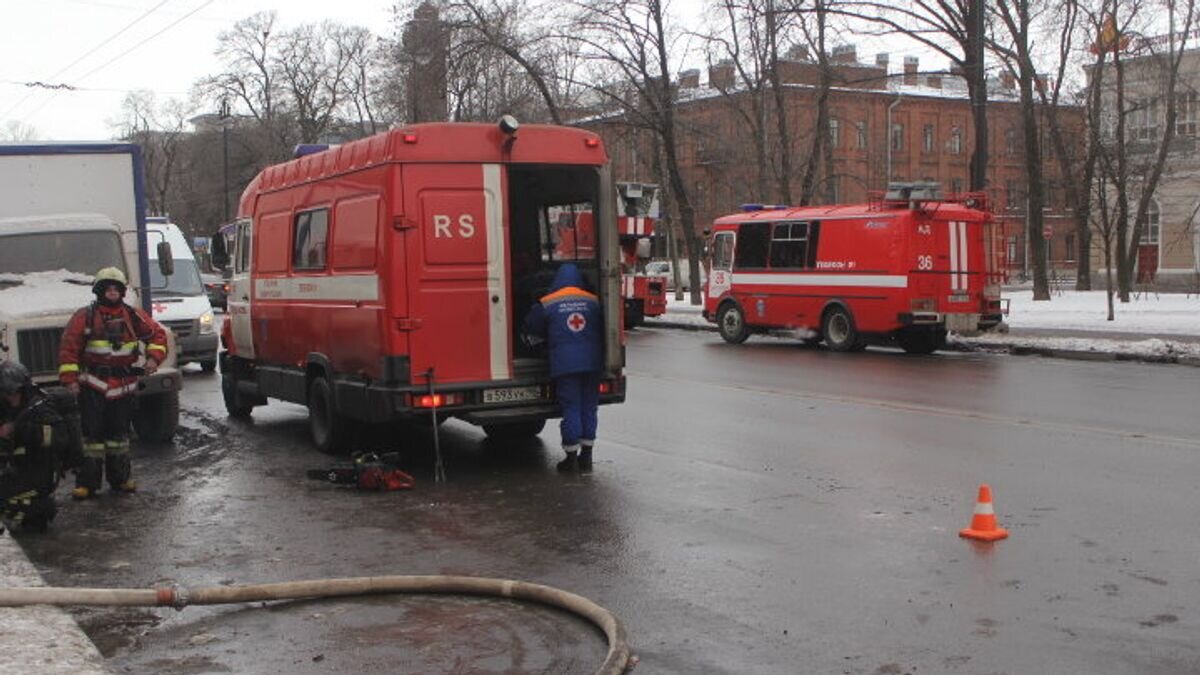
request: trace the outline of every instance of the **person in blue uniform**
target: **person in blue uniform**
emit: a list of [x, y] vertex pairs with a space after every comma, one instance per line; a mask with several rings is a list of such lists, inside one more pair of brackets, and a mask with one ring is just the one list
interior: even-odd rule
[[602, 307], [597, 296], [586, 290], [581, 272], [574, 263], [565, 263], [558, 270], [548, 292], [535, 303], [527, 315], [524, 328], [526, 333], [543, 338], [548, 342], [550, 372], [562, 414], [560, 429], [565, 458], [557, 464], [558, 471], [591, 471], [596, 436], [600, 378], [603, 367]]

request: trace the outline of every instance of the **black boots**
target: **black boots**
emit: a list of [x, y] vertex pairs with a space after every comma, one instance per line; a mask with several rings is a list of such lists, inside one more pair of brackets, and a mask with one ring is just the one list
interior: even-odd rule
[[584, 444], [579, 452], [569, 451], [566, 452], [566, 457], [557, 464], [557, 468], [559, 472], [591, 472], [593, 467], [592, 452], [592, 446]]
[[567, 452], [565, 458], [556, 465], [559, 472], [567, 473], [576, 471], [578, 467], [578, 452]]

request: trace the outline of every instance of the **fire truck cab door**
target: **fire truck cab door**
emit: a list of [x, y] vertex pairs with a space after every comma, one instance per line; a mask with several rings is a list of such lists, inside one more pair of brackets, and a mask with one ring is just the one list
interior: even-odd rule
[[230, 288], [227, 300], [227, 320], [232, 321], [232, 333], [237, 356], [252, 360], [256, 356], [252, 332], [251, 306], [252, 302], [252, 288], [251, 265], [253, 240], [252, 221], [247, 218], [238, 221], [235, 232], [233, 270], [230, 280]]
[[498, 164], [421, 165], [403, 167], [404, 205], [418, 225], [408, 231], [407, 244], [410, 313], [420, 321], [411, 338], [410, 362], [415, 382], [424, 382], [430, 368], [437, 383], [507, 380], [512, 377], [509, 314], [508, 232], [504, 168]]

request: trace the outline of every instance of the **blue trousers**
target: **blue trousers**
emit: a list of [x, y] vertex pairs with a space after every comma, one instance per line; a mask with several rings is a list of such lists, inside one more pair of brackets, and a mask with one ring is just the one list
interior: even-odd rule
[[566, 375], [555, 378], [555, 387], [562, 414], [560, 426], [563, 448], [569, 451], [577, 451], [581, 442], [591, 445], [596, 437], [600, 374], [596, 371]]

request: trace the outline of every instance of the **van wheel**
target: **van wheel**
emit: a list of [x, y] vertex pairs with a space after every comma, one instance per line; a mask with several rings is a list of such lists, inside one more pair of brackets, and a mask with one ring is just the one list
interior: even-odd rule
[[201, 361], [200, 364], [203, 372], [208, 373], [212, 373], [216, 370], [217, 366], [217, 362], [215, 358], [214, 359]]
[[721, 336], [725, 341], [731, 344], [742, 344], [749, 336], [749, 330], [746, 325], [744, 311], [735, 303], [731, 302], [724, 305], [718, 313], [718, 329]]
[[495, 440], [517, 440], [537, 436], [545, 428], [546, 419], [536, 420], [516, 423], [483, 425], [483, 429], [489, 438]]
[[222, 393], [226, 410], [229, 417], [237, 419], [246, 419], [250, 418], [253, 406], [247, 404], [242, 401], [242, 396], [238, 395], [236, 379], [233, 374], [223, 374], [221, 383]]
[[349, 447], [350, 428], [345, 417], [337, 411], [332, 389], [327, 379], [323, 377], [317, 377], [311, 383], [308, 394], [308, 406], [310, 430], [313, 441], [318, 450], [325, 453], [337, 453], [343, 451]]
[[840, 352], [861, 351], [865, 344], [858, 332], [851, 314], [846, 308], [839, 306], [834, 306], [825, 313], [822, 325], [822, 335], [826, 344], [831, 350]]
[[925, 329], [909, 328], [900, 330], [897, 334], [897, 342], [906, 353], [913, 354], [930, 354], [945, 346], [946, 331], [938, 329]]

